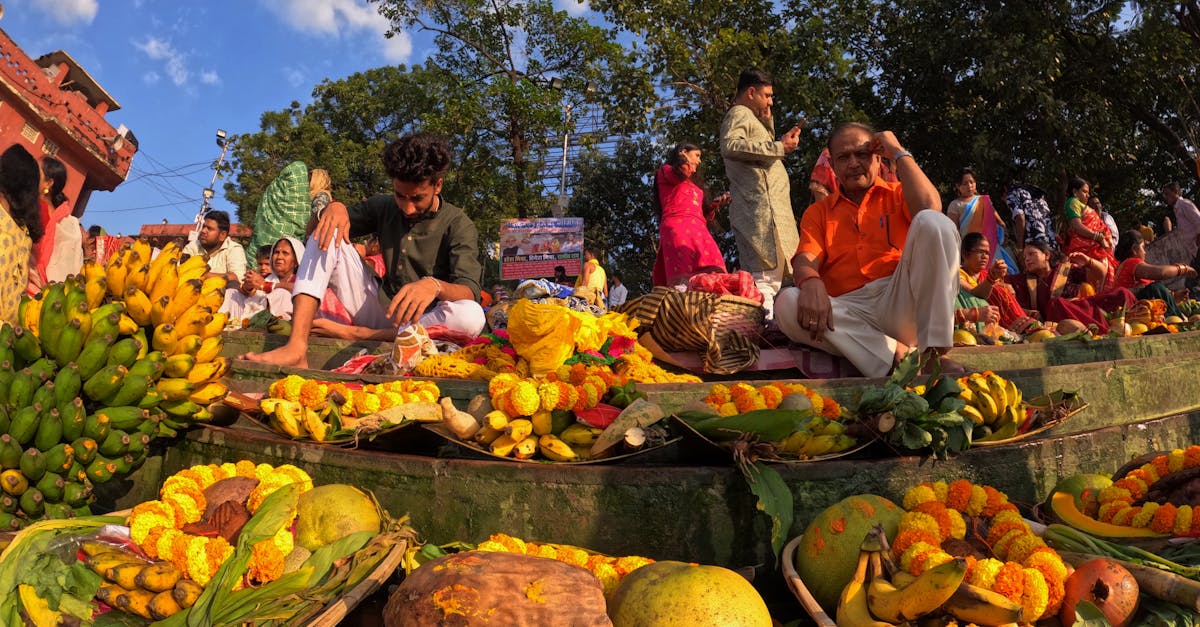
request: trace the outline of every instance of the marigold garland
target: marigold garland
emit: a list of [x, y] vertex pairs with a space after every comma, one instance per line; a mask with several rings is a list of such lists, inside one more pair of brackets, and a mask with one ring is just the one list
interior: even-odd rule
[[[141, 503], [134, 507], [129, 518], [130, 537], [149, 557], [171, 562], [191, 579], [204, 586], [234, 551], [234, 547], [220, 536], [210, 537], [187, 534], [180, 531], [183, 526], [200, 520], [206, 507], [204, 490], [220, 480], [236, 476], [257, 478], [259, 482], [247, 499], [247, 508], [252, 515], [268, 495], [283, 486], [298, 482], [305, 492], [313, 487], [312, 480], [306, 472], [292, 465], [283, 465], [276, 468], [243, 460], [236, 463], [213, 464], [185, 469], [168, 478], [160, 491], [160, 499]], [[283, 572], [283, 559], [294, 548], [290, 520], [274, 537], [254, 545], [247, 575], [250, 582], [264, 583], [277, 579]]]
[[1085, 490], [1082, 495], [1085, 514], [1103, 522], [1124, 526], [1147, 528], [1159, 533], [1180, 536], [1200, 536], [1200, 517], [1196, 517], [1190, 505], [1176, 506], [1169, 503], [1161, 504], [1152, 501], [1134, 505], [1147, 495], [1155, 483], [1172, 474], [1200, 466], [1200, 445], [1192, 445], [1185, 449], [1176, 449], [1168, 453], [1157, 456], [1107, 487], [1099, 490]]
[[362, 417], [395, 406], [415, 402], [437, 402], [441, 395], [436, 383], [426, 380], [404, 379], [352, 387], [344, 382], [331, 382], [306, 379], [297, 375], [289, 375], [272, 383], [268, 389], [268, 396], [301, 403], [306, 407], [316, 410], [323, 408], [333, 394], [338, 394], [344, 401], [339, 408], [343, 416]]
[[801, 384], [777, 381], [758, 387], [741, 382], [728, 386], [721, 384], [714, 384], [703, 401], [724, 417], [760, 409], [773, 409], [778, 408], [783, 399], [793, 394], [804, 394], [809, 400], [815, 413], [831, 420], [841, 419], [841, 407], [834, 399], [822, 396]]
[[612, 557], [588, 551], [575, 546], [529, 542], [519, 538], [500, 533], [494, 534], [486, 541], [476, 546], [479, 551], [516, 553], [557, 560], [589, 570], [602, 582], [606, 596], [614, 591], [622, 579], [634, 570], [654, 562], [654, 560], [638, 556]]
[[922, 483], [905, 492], [902, 503], [907, 512], [902, 516], [892, 550], [902, 568], [915, 576], [936, 565], [953, 558], [941, 548], [941, 542], [954, 537], [961, 538], [956, 516], [965, 535], [966, 523], [963, 517], [977, 517], [987, 520], [989, 527], [987, 542], [996, 558], [968, 561], [967, 582], [1001, 594], [1024, 608], [1024, 616], [1034, 618], [1030, 622], [1057, 613], [1063, 599], [1067, 569], [1060, 556], [1033, 532], [1004, 494], [989, 486], [977, 486], [963, 479], [948, 484], [944, 482]]

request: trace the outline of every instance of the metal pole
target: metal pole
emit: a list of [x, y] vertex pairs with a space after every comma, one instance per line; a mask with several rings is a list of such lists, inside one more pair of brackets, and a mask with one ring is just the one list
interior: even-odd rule
[[[221, 146], [222, 150], [214, 167], [213, 176], [207, 189], [215, 191], [215, 183], [219, 175], [219, 171], [229, 147], [233, 140], [232, 138], [223, 142]], [[205, 194], [200, 211], [195, 218], [195, 233], [197, 237], [203, 225], [204, 217], [210, 209], [210, 203], [211, 197]]]
[[563, 148], [562, 169], [560, 183], [560, 198], [565, 202], [567, 179], [568, 158], [569, 144], [569, 130], [571, 115], [571, 103], [564, 104], [565, 122]]

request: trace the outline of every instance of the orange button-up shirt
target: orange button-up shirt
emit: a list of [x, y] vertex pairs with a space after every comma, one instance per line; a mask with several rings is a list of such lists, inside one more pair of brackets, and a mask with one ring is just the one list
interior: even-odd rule
[[898, 265], [911, 222], [900, 182], [889, 182], [877, 177], [873, 186], [868, 189], [861, 203], [857, 205], [840, 193], [829, 196], [808, 207], [800, 221], [800, 241], [797, 251], [814, 255], [819, 265], [819, 273], [829, 296], [838, 296], [859, 288], [871, 281], [892, 275]]

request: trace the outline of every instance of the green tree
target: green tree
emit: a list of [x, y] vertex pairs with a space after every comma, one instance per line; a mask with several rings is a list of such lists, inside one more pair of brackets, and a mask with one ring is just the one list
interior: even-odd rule
[[[380, 13], [392, 21], [393, 31], [415, 27], [433, 34], [436, 49], [429, 62], [456, 77], [453, 99], [442, 102], [447, 109], [463, 107], [477, 114], [477, 142], [503, 159], [496, 165], [506, 184], [497, 188], [497, 205], [491, 208], [501, 215], [527, 217], [541, 215], [548, 207], [548, 200], [536, 176], [546, 148], [545, 137], [560, 136], [567, 130], [566, 107], [580, 108], [587, 102], [603, 107], [606, 122], [614, 134], [636, 129], [645, 119], [639, 106], [641, 94], [649, 91], [647, 79], [608, 30], [554, 9], [551, 0], [457, 0], [437, 2], [414, 0], [374, 0], [380, 3]], [[556, 79], [561, 90], [551, 88]]]
[[648, 292], [651, 287], [651, 275], [658, 246], [658, 225], [653, 207], [651, 182], [653, 173], [661, 161], [660, 152], [646, 136], [618, 143], [611, 155], [595, 150], [584, 152], [577, 158], [573, 183], [574, 194], [567, 209], [572, 216], [584, 217], [586, 245], [597, 250], [603, 268], [620, 271], [631, 296]]

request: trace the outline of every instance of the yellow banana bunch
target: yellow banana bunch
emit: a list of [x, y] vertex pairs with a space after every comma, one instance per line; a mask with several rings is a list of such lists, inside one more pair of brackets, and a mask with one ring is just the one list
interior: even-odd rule
[[964, 582], [942, 606], [942, 610], [964, 624], [971, 623], [988, 626], [1017, 624], [1022, 622], [1023, 606], [996, 592], [975, 586]]
[[293, 438], [307, 438], [317, 441], [325, 441], [332, 427], [325, 419], [326, 417], [298, 402], [275, 398], [265, 398], [260, 401], [260, 406], [264, 414], [268, 416], [271, 425], [279, 431]]
[[891, 627], [892, 623], [877, 620], [871, 615], [868, 605], [866, 576], [870, 555], [870, 551], [861, 551], [857, 567], [850, 581], [843, 589], [836, 612], [836, 620], [838, 627]]
[[880, 576], [872, 580], [867, 589], [867, 601], [870, 615], [893, 624], [916, 619], [939, 610], [954, 594], [962, 583], [967, 571], [967, 565], [964, 557], [955, 559], [927, 570], [907, 586], [900, 588]]
[[1014, 421], [1013, 429], [1019, 425], [1024, 416], [1022, 393], [1013, 381], [1002, 377], [994, 373], [973, 373], [958, 380], [962, 390], [959, 395], [967, 405], [960, 412], [979, 426], [986, 426], [993, 434], [1003, 430], [1007, 432]]
[[846, 433], [847, 429], [845, 424], [838, 421], [830, 420], [815, 415], [803, 428], [793, 432], [775, 445], [780, 453], [790, 457], [809, 458], [836, 453], [852, 448], [857, 444], [857, 440]]

